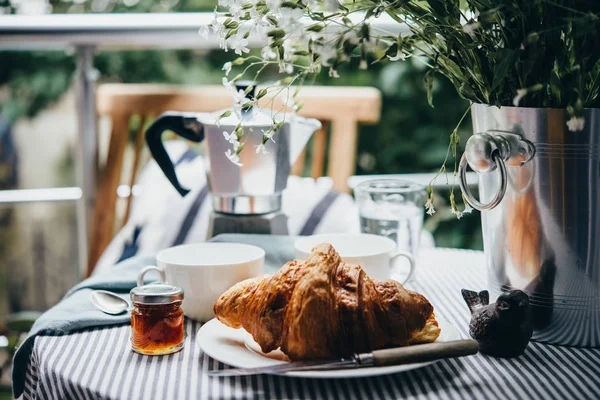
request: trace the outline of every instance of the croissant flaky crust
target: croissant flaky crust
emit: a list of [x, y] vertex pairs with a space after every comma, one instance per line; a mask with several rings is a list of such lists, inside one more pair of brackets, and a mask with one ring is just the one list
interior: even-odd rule
[[215, 315], [219, 321], [233, 328], [243, 328], [250, 333], [265, 353], [279, 348], [292, 360], [314, 359], [340, 357], [387, 347], [395, 347], [435, 341], [441, 332], [433, 313], [433, 307], [424, 296], [406, 289], [399, 283], [393, 280], [379, 280], [369, 278], [360, 266], [343, 263], [339, 255], [330, 244], [322, 244], [315, 247], [310, 258], [306, 261], [295, 260], [287, 263], [274, 275], [246, 280], [235, 285], [222, 295], [214, 306]]

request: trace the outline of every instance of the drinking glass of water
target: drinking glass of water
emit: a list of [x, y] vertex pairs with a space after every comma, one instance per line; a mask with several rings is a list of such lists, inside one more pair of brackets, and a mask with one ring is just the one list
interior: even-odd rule
[[424, 215], [424, 208], [426, 193], [424, 185], [405, 180], [389, 178], [390, 179], [376, 179], [363, 182], [355, 188], [355, 195], [359, 208], [361, 232], [385, 236], [396, 242], [399, 249], [409, 251], [413, 257], [417, 256]]

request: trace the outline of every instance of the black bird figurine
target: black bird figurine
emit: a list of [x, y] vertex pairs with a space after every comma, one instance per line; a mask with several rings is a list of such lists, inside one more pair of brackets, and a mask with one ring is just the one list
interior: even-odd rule
[[478, 292], [462, 289], [461, 293], [471, 312], [472, 316], [470, 322], [469, 330], [471, 337], [480, 343], [480, 352], [497, 357], [516, 357], [524, 353], [533, 333], [533, 328], [527, 315], [527, 310], [529, 303], [528, 296], [523, 291], [515, 290], [500, 295], [495, 304], [489, 304], [489, 291]]

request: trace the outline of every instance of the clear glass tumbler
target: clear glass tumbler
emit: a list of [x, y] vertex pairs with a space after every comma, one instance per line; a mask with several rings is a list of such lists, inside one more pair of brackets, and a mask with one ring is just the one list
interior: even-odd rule
[[369, 180], [361, 183], [355, 189], [355, 195], [359, 208], [361, 232], [388, 237], [396, 242], [399, 249], [409, 251], [415, 259], [418, 253], [420, 237], [423, 224], [426, 191], [423, 185], [405, 180], [388, 178]]

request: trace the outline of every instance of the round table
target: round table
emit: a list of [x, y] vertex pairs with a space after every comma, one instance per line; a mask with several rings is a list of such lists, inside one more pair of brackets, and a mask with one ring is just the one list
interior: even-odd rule
[[[600, 399], [600, 350], [564, 347], [532, 342], [523, 356], [513, 359], [499, 359], [479, 354], [471, 357], [441, 361], [424, 368], [403, 373], [372, 378], [325, 380], [316, 380], [267, 376], [212, 378], [207, 376], [207, 370], [229, 368], [203, 354], [195, 344], [196, 333], [202, 324], [187, 319], [185, 328], [187, 333], [184, 351], [168, 356], [142, 356], [130, 350], [128, 325], [88, 330], [61, 336], [41, 336], [36, 339], [27, 370], [24, 398], [64, 399], [68, 398], [115, 399], [282, 398], [292, 399], [317, 398], [363, 398], [521, 399]], [[436, 313], [456, 326], [463, 337], [468, 337], [469, 312], [460, 295], [460, 288], [479, 290], [486, 288], [484, 256], [482, 252], [445, 249], [423, 249], [418, 260], [417, 277], [409, 287], [424, 294], [434, 306]]]

